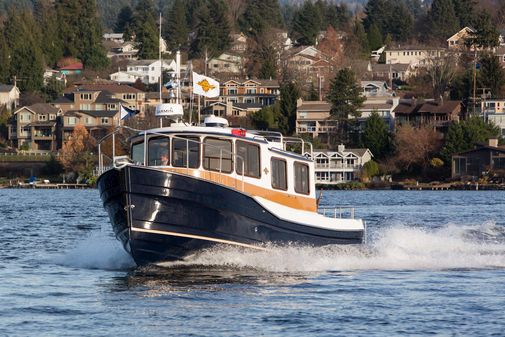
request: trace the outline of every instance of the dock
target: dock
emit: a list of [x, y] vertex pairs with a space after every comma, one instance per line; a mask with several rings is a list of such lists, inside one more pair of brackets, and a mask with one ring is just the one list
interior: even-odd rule
[[7, 188], [33, 189], [85, 189], [92, 188], [91, 186], [87, 184], [67, 183], [38, 183], [34, 184], [26, 183], [20, 183], [22, 182], [16, 184], [12, 184]]

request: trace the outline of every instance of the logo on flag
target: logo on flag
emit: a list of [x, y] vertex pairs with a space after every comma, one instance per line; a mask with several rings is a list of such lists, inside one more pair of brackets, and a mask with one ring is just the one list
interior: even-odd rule
[[219, 82], [214, 79], [193, 72], [193, 89], [194, 93], [203, 96], [210, 98], [219, 96]]
[[120, 118], [121, 120], [125, 120], [136, 115], [139, 112], [136, 110], [132, 110], [134, 109], [127, 108], [122, 105], [120, 105]]

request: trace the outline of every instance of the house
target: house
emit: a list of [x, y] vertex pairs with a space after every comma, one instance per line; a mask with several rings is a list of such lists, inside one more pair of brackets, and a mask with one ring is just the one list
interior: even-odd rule
[[505, 99], [493, 99], [489, 100], [482, 100], [481, 105], [482, 116], [486, 122], [491, 122], [495, 125], [500, 128], [502, 136], [505, 136]]
[[430, 63], [432, 59], [441, 57], [445, 54], [445, 50], [441, 48], [427, 47], [413, 47], [409, 46], [405, 47], [398, 46], [398, 47], [389, 48], [385, 50], [385, 63], [388, 64], [408, 64], [414, 68], [423, 67]]
[[20, 92], [20, 91], [16, 85], [16, 84], [12, 85], [8, 85], [0, 84], [0, 108], [5, 107], [8, 111], [12, 111], [16, 109], [19, 104]]
[[62, 112], [61, 108], [57, 108], [49, 104], [43, 103], [38, 103], [33, 105], [21, 107], [13, 113], [13, 122], [9, 127], [9, 138], [18, 149], [23, 148], [27, 148], [33, 151], [56, 151], [61, 145], [61, 139], [58, 132], [60, 128]]
[[212, 103], [206, 107], [203, 111], [203, 113], [210, 114], [221, 117], [246, 117], [250, 114], [260, 110], [263, 106], [258, 103], [237, 103], [230, 101], [226, 102], [216, 102]]
[[116, 82], [126, 84], [133, 84], [139, 79], [145, 84], [158, 84], [162, 67], [163, 71], [171, 73], [175, 72], [176, 64], [174, 60], [162, 60], [162, 63], [158, 60], [132, 60], [128, 63], [126, 71], [119, 71], [111, 74], [110, 79]]
[[208, 63], [209, 70], [211, 74], [221, 73], [232, 74], [242, 74], [243, 70], [243, 59], [241, 55], [225, 52], [218, 57], [211, 59]]
[[87, 110], [85, 111], [81, 110], [69, 111], [64, 114], [63, 118], [62, 138], [65, 140], [69, 138], [74, 130], [75, 126], [79, 124], [85, 126], [91, 136], [96, 139], [100, 139], [110, 132], [110, 129], [119, 125], [120, 123], [120, 112], [117, 108], [116, 110]]
[[103, 36], [102, 35], [104, 41], [112, 41], [120, 44], [124, 43], [123, 33], [104, 33]]
[[300, 46], [302, 47], [293, 48], [286, 51], [283, 56], [283, 60], [284, 66], [288, 68], [291, 72], [295, 73], [309, 83], [317, 81], [318, 77], [332, 78], [334, 76], [333, 72], [336, 66], [331, 62], [332, 58], [313, 46]]
[[445, 133], [451, 124], [458, 121], [461, 114], [461, 101], [435, 101], [419, 102], [413, 98], [409, 100], [400, 100], [399, 104], [395, 107], [394, 112], [397, 125], [409, 124], [415, 127], [430, 125], [440, 132]]
[[449, 50], [463, 50], [468, 48], [467, 43], [473, 36], [476, 32], [475, 29], [467, 26], [461, 29], [453, 35], [447, 39], [447, 45]]
[[107, 51], [107, 57], [113, 59], [111, 58], [118, 59], [128, 59], [133, 60], [137, 59], [138, 49], [135, 43], [131, 42], [126, 42], [120, 43], [113, 41], [106, 41], [103, 43]]
[[70, 57], [66, 57], [61, 59], [57, 62], [57, 67], [61, 74], [65, 75], [66, 76], [77, 75], [81, 74], [84, 67], [83, 68], [83, 63], [79, 60], [75, 58]]
[[495, 55], [498, 59], [501, 66], [505, 68], [505, 46], [502, 45], [502, 46], [497, 47], [495, 50]]
[[274, 104], [280, 95], [280, 86], [278, 80], [250, 79], [243, 80], [229, 80], [220, 84], [220, 96], [216, 99], [207, 99], [207, 102], [214, 102], [218, 101], [226, 103], [231, 102], [234, 104], [257, 104], [260, 106], [266, 106]]
[[407, 81], [415, 72], [412, 68], [410, 64], [406, 63], [382, 64], [376, 63], [371, 65], [371, 71], [373, 80], [381, 80], [390, 82], [394, 80]]
[[398, 106], [400, 99], [397, 97], [368, 97], [364, 102], [362, 106], [358, 110], [361, 115], [358, 119], [360, 129], [363, 130], [367, 120], [373, 113], [377, 113], [384, 121], [388, 125], [390, 130], [393, 131], [395, 123], [395, 116], [394, 109]]
[[239, 54], [243, 54], [246, 52], [247, 48], [247, 37], [244, 33], [240, 33], [238, 34], [232, 34], [230, 35], [231, 39], [231, 44], [230, 51], [233, 53]]
[[387, 83], [383, 81], [361, 81], [360, 83], [362, 90], [363, 88], [362, 94], [363, 96], [368, 97], [379, 97], [392, 96], [393, 94], [391, 90], [388, 87]]
[[339, 145], [336, 151], [330, 150], [315, 150], [311, 153], [306, 151], [305, 156], [315, 161], [315, 182], [318, 184], [338, 184], [353, 181], [358, 179], [364, 164], [372, 159], [373, 156], [369, 149], [346, 149], [344, 145]]
[[479, 146], [474, 149], [458, 153], [452, 155], [452, 169], [451, 174], [452, 178], [459, 178], [465, 176], [479, 177], [485, 173], [490, 171], [505, 170], [505, 148], [501, 147], [498, 147], [498, 139], [490, 139], [487, 145]]
[[330, 117], [331, 104], [325, 101], [305, 101], [299, 100], [297, 108], [296, 127], [296, 134], [308, 134], [313, 138], [319, 138], [323, 142], [327, 142], [331, 133], [335, 131], [337, 127], [337, 121]]

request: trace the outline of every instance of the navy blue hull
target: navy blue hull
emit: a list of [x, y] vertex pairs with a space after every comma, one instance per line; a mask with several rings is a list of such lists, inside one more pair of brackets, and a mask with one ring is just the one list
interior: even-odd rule
[[333, 244], [360, 244], [363, 240], [363, 231], [335, 231], [305, 226], [280, 219], [265, 209], [250, 196], [230, 188], [184, 175], [135, 166], [127, 166], [119, 170], [111, 170], [103, 174], [98, 181], [98, 186], [104, 206], [109, 215], [115, 234], [139, 265], [162, 261], [182, 259], [198, 251], [221, 243], [260, 249], [263, 244], [268, 243], [280, 244], [297, 243], [317, 246]]

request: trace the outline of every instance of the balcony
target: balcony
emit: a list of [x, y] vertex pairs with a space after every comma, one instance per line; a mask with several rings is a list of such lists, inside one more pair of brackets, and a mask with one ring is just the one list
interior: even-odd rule
[[316, 169], [350, 169], [352, 170], [361, 168], [361, 165], [354, 164], [334, 163], [316, 163], [315, 166]]

